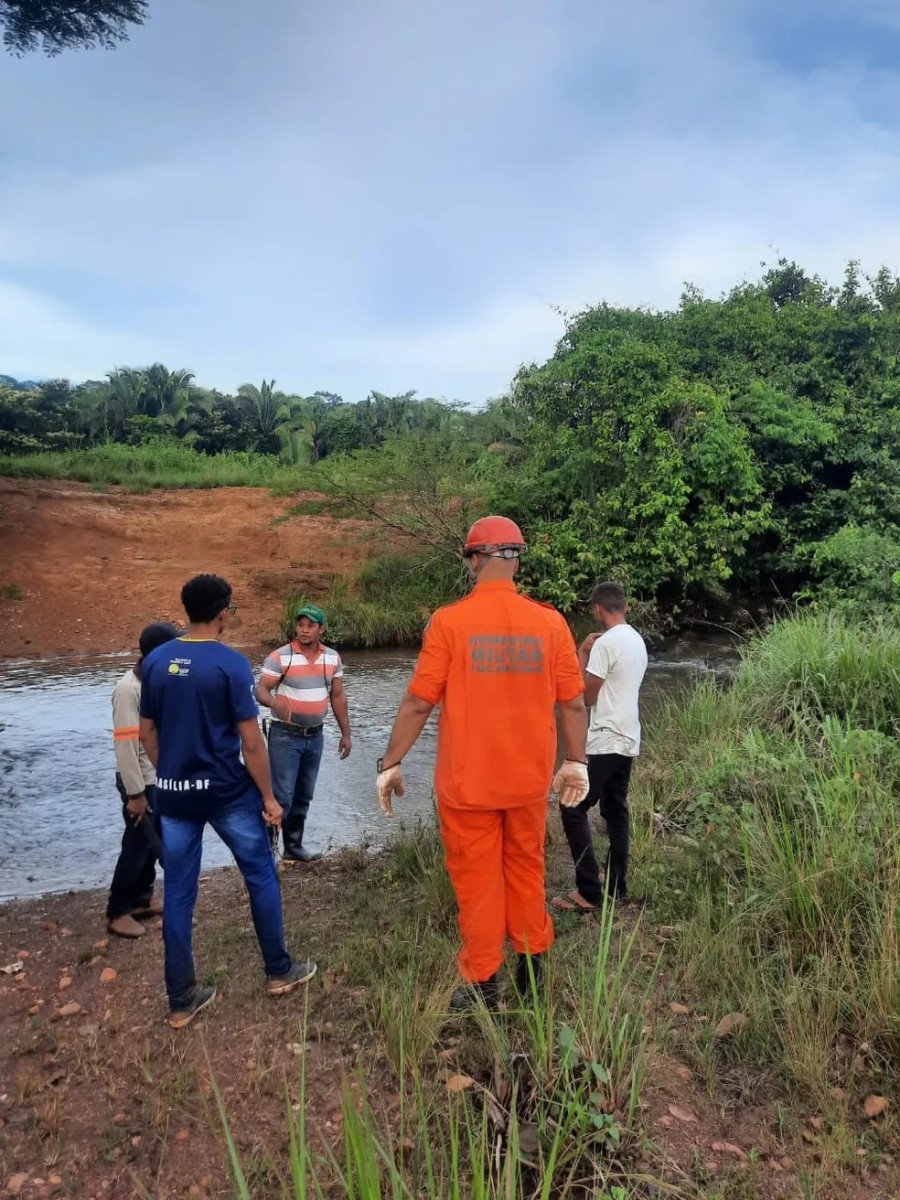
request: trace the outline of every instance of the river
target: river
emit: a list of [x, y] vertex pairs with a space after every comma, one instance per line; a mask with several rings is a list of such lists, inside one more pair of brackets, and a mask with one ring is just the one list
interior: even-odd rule
[[[112, 689], [131, 661], [126, 655], [0, 662], [0, 900], [107, 885], [115, 863], [122, 830], [121, 806], [114, 788], [110, 698]], [[326, 726], [326, 743], [316, 793], [307, 824], [307, 843], [323, 850], [383, 844], [397, 824], [382, 817], [374, 795], [375, 762], [383, 750], [415, 658], [414, 651], [346, 651], [345, 676], [353, 734], [353, 752], [345, 762], [338, 760], [338, 731], [331, 715]], [[641, 700], [646, 724], [660, 698], [685, 685], [700, 671], [721, 666], [731, 656], [721, 643], [685, 643], [651, 661]], [[395, 803], [395, 822], [429, 818], [432, 813], [431, 785], [436, 729], [432, 719], [404, 764], [408, 795]], [[203, 867], [228, 865], [232, 856], [209, 829], [204, 842]], [[265, 651], [243, 648], [255, 665], [262, 661]]]

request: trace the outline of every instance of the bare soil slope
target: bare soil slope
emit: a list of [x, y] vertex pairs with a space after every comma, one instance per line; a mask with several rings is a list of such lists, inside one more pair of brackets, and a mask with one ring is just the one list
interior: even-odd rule
[[0, 479], [0, 657], [46, 656], [76, 652], [110, 652], [134, 648], [140, 627], [153, 619], [183, 620], [179, 598], [181, 584], [193, 574], [206, 570], [224, 575], [232, 584], [239, 609], [229, 640], [250, 645], [276, 637], [283, 596], [292, 590], [321, 595], [328, 587], [329, 579], [373, 552], [372, 539], [365, 540], [366, 523], [319, 516], [297, 516], [279, 522], [303, 496], [275, 498], [265, 489], [235, 488], [159, 491], [137, 496], [114, 490], [99, 493], [77, 483]]

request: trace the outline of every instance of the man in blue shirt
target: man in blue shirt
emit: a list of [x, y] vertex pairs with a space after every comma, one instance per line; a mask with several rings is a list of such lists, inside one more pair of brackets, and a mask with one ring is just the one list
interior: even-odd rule
[[163, 920], [166, 986], [170, 1005], [169, 1025], [181, 1029], [216, 996], [215, 988], [197, 985], [192, 950], [192, 922], [198, 887], [203, 830], [208, 822], [231, 850], [247, 886], [254, 925], [265, 965], [269, 995], [287, 994], [316, 974], [315, 962], [292, 960], [285, 946], [281, 897], [267, 827], [279, 827], [282, 812], [273, 795], [267, 752], [258, 724], [252, 671], [246, 657], [218, 641], [235, 609], [230, 584], [216, 575], [199, 575], [186, 582], [180, 596], [189, 620], [188, 633], [154, 650], [142, 663], [140, 739], [157, 772], [157, 807], [160, 815], [166, 875]]

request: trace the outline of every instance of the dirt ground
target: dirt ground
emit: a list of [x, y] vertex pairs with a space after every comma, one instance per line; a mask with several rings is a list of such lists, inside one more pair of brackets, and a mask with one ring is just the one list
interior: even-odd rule
[[[287, 1169], [286, 1105], [299, 1111], [303, 1068], [308, 1141], [341, 1155], [343, 1089], [364, 1090], [389, 1130], [403, 1128], [398, 1076], [390, 1051], [378, 950], [397, 935], [398, 906], [415, 906], [416, 893], [397, 883], [388, 857], [347, 850], [314, 866], [285, 871], [282, 887], [289, 946], [318, 960], [320, 971], [305, 991], [273, 1002], [264, 995], [261, 969], [240, 877], [233, 868], [203, 875], [195, 925], [198, 969], [220, 989], [214, 1005], [187, 1030], [174, 1034], [165, 1023], [160, 921], [156, 919], [137, 943], [110, 938], [103, 927], [104, 894], [89, 891], [0, 906], [0, 969], [0, 1027], [0, 1194], [34, 1200], [67, 1195], [87, 1200], [220, 1200], [234, 1195], [226, 1143], [213, 1089], [217, 1083], [252, 1196], [260, 1200], [287, 1195], [278, 1181]], [[633, 1187], [622, 1195], [652, 1200], [890, 1200], [900, 1194], [894, 1139], [885, 1128], [876, 1136], [853, 1100], [836, 1117], [804, 1112], [773, 1073], [724, 1062], [712, 1077], [703, 1066], [677, 1053], [667, 1035], [656, 1041], [641, 1092], [640, 1135], [630, 1154]], [[423, 1072], [439, 1096], [457, 1071], [489, 1084], [479, 1029], [445, 1017], [424, 1053]], [[590, 954], [598, 932], [592, 918], [557, 919], [557, 956]], [[686, 1005], [675, 1011], [663, 987], [644, 1012], [647, 1032], [709, 1019]], [[622, 916], [624, 935], [639, 921], [644, 956], [667, 955], [669, 929], [647, 912]], [[555, 851], [550, 860], [550, 888], [566, 883], [570, 868]], [[452, 982], [453, 921], [448, 911], [446, 967]]]
[[133, 650], [139, 630], [152, 619], [183, 620], [178, 597], [184, 580], [203, 570], [223, 575], [232, 583], [238, 608], [229, 640], [253, 645], [276, 637], [283, 596], [293, 591], [323, 595], [333, 574], [343, 572], [375, 549], [364, 522], [320, 516], [298, 516], [279, 521], [303, 496], [274, 498], [266, 489], [237, 488], [155, 491], [140, 496], [111, 489], [102, 493], [73, 482], [0, 479], [0, 658]]

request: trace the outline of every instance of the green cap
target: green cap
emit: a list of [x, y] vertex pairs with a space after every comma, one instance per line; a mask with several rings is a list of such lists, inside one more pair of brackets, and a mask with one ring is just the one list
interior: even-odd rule
[[323, 626], [327, 625], [325, 612], [318, 606], [311, 604], [306, 604], [297, 611], [294, 620], [298, 620], [302, 617], [307, 617], [311, 620]]

